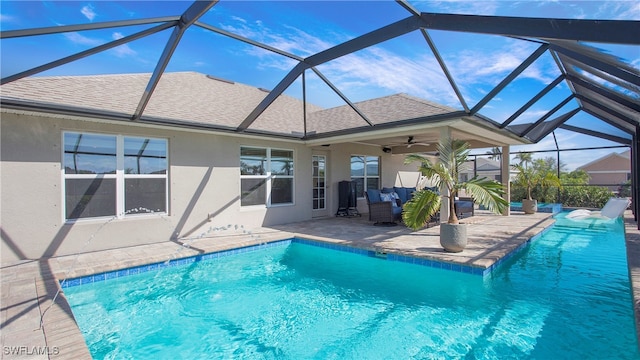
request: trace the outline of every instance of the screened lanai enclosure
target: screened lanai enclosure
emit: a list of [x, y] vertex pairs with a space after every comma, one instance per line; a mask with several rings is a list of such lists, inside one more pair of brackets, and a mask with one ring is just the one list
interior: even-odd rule
[[[545, 150], [543, 144], [554, 144], [548, 149], [591, 149], [621, 146], [631, 148], [631, 197], [640, 198], [639, 182], [640, 114], [640, 15], [630, 2], [532, 2], [503, 4], [501, 11], [493, 2], [334, 1], [326, 2], [223, 1], [184, 2], [98, 2], [86, 6], [76, 2], [54, 2], [19, 19], [10, 15], [25, 3], [3, 1], [1, 107], [19, 110], [32, 110], [115, 121], [145, 123], [301, 141], [313, 147], [348, 141], [376, 145], [391, 153], [433, 152], [440, 135], [438, 126], [462, 119], [453, 134], [467, 139], [475, 150], [506, 145], [505, 136], [526, 149]], [[182, 99], [182, 86], [198, 87], [198, 83], [172, 83], [169, 72], [204, 72], [211, 80], [252, 85], [263, 90], [258, 99], [237, 98], [251, 105], [226, 116], [190, 111], [189, 98]], [[37, 93], [23, 91], [26, 81], [43, 77], [95, 76], [105, 75], [72, 99], [61, 101], [63, 88], [41, 86]], [[146, 74], [135, 92], [123, 94], [106, 80], [111, 74]], [[182, 101], [183, 111], [159, 111], [153, 100], [161, 90]], [[478, 141], [465, 132], [465, 124], [474, 124], [488, 134], [500, 132], [493, 143]], [[284, 113], [295, 113], [295, 122], [272, 127], [269, 120]], [[98, 91], [105, 100], [96, 106], [83, 103], [83, 94]], [[53, 23], [49, 13], [68, 13], [72, 23]], [[285, 107], [277, 100], [286, 96], [301, 100], [301, 106]], [[394, 99], [394, 107], [384, 107], [385, 102], [371, 99]], [[407, 99], [418, 99], [429, 106], [419, 107]], [[639, 203], [633, 200], [633, 211], [637, 218]], [[594, 10], [610, 7], [608, 16]], [[594, 5], [593, 12], [580, 7]]]

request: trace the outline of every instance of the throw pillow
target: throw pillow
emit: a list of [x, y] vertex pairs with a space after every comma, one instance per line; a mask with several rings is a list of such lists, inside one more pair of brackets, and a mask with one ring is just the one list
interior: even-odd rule
[[395, 198], [392, 193], [380, 193], [381, 201], [387, 201], [391, 202], [393, 207], [397, 206], [395, 199]]

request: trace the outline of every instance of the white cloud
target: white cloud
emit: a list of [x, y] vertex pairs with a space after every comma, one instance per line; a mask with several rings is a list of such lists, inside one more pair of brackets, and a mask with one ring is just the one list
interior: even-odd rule
[[630, 1], [625, 4], [626, 5], [630, 6], [629, 7], [628, 9], [624, 9], [616, 18], [618, 20], [640, 20], [640, 2], [634, 1]]
[[[362, 89], [366, 87], [368, 92], [375, 88], [394, 93], [404, 93], [454, 106], [458, 105], [451, 86], [442, 72], [440, 67], [432, 56], [425, 56], [408, 58], [387, 50], [384, 45], [370, 47], [360, 51], [346, 55], [320, 65], [317, 69], [346, 95], [363, 93]], [[324, 38], [331, 39], [331, 42], [297, 28], [286, 26], [287, 34], [281, 34], [263, 26], [258, 20], [251, 27], [243, 19], [239, 19], [240, 24], [223, 25], [226, 30], [263, 43], [286, 52], [302, 57], [309, 56], [330, 48], [337, 44], [350, 39], [348, 35], [336, 33], [328, 35], [323, 33]], [[295, 65], [296, 61], [256, 47], [247, 48], [246, 53], [260, 59], [259, 67], [265, 69], [269, 68], [288, 71]], [[362, 99], [350, 99], [357, 102]]]
[[77, 32], [72, 32], [68, 33], [63, 34], [67, 39], [76, 44], [90, 46], [96, 46], [100, 45], [104, 42], [103, 41], [85, 36]]
[[[248, 24], [246, 20], [238, 18], [237, 19], [241, 24], [232, 25], [224, 24], [222, 28], [236, 34], [273, 47], [283, 51], [301, 56], [308, 56], [332, 46], [333, 45], [317, 37], [296, 28], [285, 26], [289, 33], [284, 34], [280, 34], [263, 25], [262, 21], [255, 21], [252, 25]], [[252, 55], [262, 57], [273, 54], [272, 52], [257, 48], [253, 48], [248, 52]]]
[[92, 5], [87, 5], [83, 7], [82, 6], [81, 12], [85, 17], [91, 21], [93, 21], [97, 14], [96, 14]]
[[231, 15], [231, 20], [238, 21], [243, 23], [247, 23], [248, 22], [244, 19], [240, 17], [233, 15], [232, 17]]
[[444, 13], [464, 14], [471, 15], [495, 15], [500, 5], [501, 1], [428, 1], [423, 5], [417, 4], [417, 7], [423, 11], [427, 12]]
[[12, 16], [4, 14], [0, 14], [0, 22], [4, 23], [11, 22], [15, 21], [15, 18]]
[[[130, 48], [127, 44], [123, 44], [112, 49], [112, 51], [116, 56], [121, 57], [134, 56], [138, 53], [136, 51]], [[124, 36], [119, 32], [114, 32], [112, 35], [113, 40], [117, 40], [123, 38]]]
[[[491, 89], [496, 86], [504, 79], [535, 51], [536, 46], [522, 40], [510, 39], [502, 43], [483, 42], [484, 46], [470, 48], [457, 52], [451, 52], [443, 54], [446, 63], [465, 99], [470, 104], [476, 103]], [[543, 54], [520, 74], [517, 79], [531, 79], [546, 85], [552, 82], [560, 73], [552, 59], [548, 54]]]
[[352, 90], [357, 91], [359, 87], [376, 86], [397, 93], [406, 93], [416, 96], [440, 102], [450, 102], [455, 96], [447, 80], [442, 73], [435, 59], [425, 56], [420, 58], [410, 59], [398, 55], [379, 47], [372, 47], [357, 53], [345, 56], [325, 64], [327, 70], [325, 75], [346, 91]]
[[[534, 52], [530, 44], [519, 40], [511, 40], [499, 47], [494, 49], [489, 48], [464, 50], [458, 53], [453, 54], [446, 59], [447, 65], [456, 76], [457, 79], [462, 79], [469, 84], [487, 84], [496, 85], [501, 81], [524, 61], [528, 57]], [[547, 69], [542, 69], [546, 64], [539, 59], [528, 67], [521, 75], [522, 76], [538, 80], [544, 83], [549, 82], [549, 78], [543, 75]]]
[[596, 16], [601, 18], [615, 20], [640, 20], [640, 2], [636, 1], [608, 1], [603, 3], [598, 9]]
[[526, 111], [521, 115], [518, 117], [518, 121], [524, 123], [532, 123], [540, 119], [540, 118], [548, 113], [550, 109], [545, 109], [541, 110], [536, 110]]

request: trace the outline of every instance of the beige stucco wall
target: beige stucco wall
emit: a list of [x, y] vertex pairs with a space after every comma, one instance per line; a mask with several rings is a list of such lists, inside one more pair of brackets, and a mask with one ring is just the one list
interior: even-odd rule
[[614, 185], [611, 189], [615, 189], [618, 185], [623, 184], [627, 181], [628, 177], [628, 172], [605, 172], [601, 173], [595, 172], [589, 172], [590, 179], [589, 182], [590, 184], [605, 185]]
[[[209, 228], [233, 224], [244, 225], [245, 229], [312, 219], [311, 178], [311, 154], [319, 150], [326, 154], [328, 162], [327, 216], [335, 216], [338, 204], [338, 181], [350, 179], [350, 154], [382, 156], [382, 185], [387, 187], [414, 182], [417, 177], [416, 165], [403, 165], [404, 156], [385, 154], [380, 147], [357, 144], [339, 144], [313, 149], [299, 142], [278, 141], [145, 126], [137, 124], [109, 123], [60, 117], [46, 117], [3, 112], [0, 122], [1, 147], [0, 186], [0, 226], [2, 230], [2, 242], [0, 246], [2, 266], [26, 260], [168, 241], [173, 238], [206, 233]], [[85, 220], [69, 223], [64, 221], [63, 179], [61, 170], [62, 148], [62, 134], [64, 130], [168, 138], [169, 174], [169, 214], [165, 216], [154, 215], [122, 219]], [[295, 158], [294, 204], [274, 207], [240, 207], [239, 155], [241, 145], [293, 149]], [[362, 213], [368, 212], [365, 200], [360, 198], [358, 208]], [[214, 218], [207, 222], [210, 213]]]
[[604, 158], [600, 161], [595, 161], [592, 163], [579, 168], [588, 172], [595, 171], [629, 171], [630, 167], [630, 161], [629, 157], [625, 157], [618, 154], [612, 154]]
[[[311, 149], [299, 143], [266, 141], [260, 139], [225, 136], [177, 130], [170, 130], [132, 125], [124, 125], [3, 113], [0, 122], [1, 144], [0, 193], [0, 224], [2, 231], [1, 253], [3, 266], [16, 261], [166, 241], [190, 233], [206, 232], [207, 228], [242, 223], [247, 228], [305, 220], [311, 218], [310, 173]], [[113, 220], [85, 220], [69, 223], [64, 222], [61, 166], [62, 150], [62, 134], [64, 130], [149, 136], [169, 139], [169, 215], [160, 217], [155, 215]], [[268, 208], [262, 207], [240, 208], [239, 156], [241, 145], [294, 149], [295, 166], [294, 204]], [[215, 214], [211, 222], [205, 222], [209, 214]]]

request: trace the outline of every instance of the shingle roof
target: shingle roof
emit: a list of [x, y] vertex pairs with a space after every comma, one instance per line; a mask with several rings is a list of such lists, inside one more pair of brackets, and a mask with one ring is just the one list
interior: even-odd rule
[[[376, 125], [411, 119], [451, 113], [458, 110], [451, 108], [422, 99], [404, 94], [397, 94], [354, 103], [354, 106], [360, 110], [372, 124]], [[335, 131], [365, 126], [369, 126], [365, 120], [348, 105], [336, 107], [315, 112], [309, 115], [309, 121], [308, 130], [320, 133]]]
[[[235, 128], [267, 94], [264, 90], [231, 81], [227, 81], [194, 72], [174, 72], [163, 75], [144, 112], [144, 117], [174, 121], [205, 124], [231, 128]], [[135, 110], [149, 80], [151, 74], [119, 74], [111, 75], [36, 77], [23, 79], [0, 86], [1, 98], [27, 101], [47, 105], [66, 106], [121, 114], [125, 118], [131, 116]], [[302, 101], [286, 95], [281, 95], [271, 107], [265, 111], [253, 125], [254, 129], [284, 133], [303, 132], [302, 113]], [[321, 108], [307, 105], [313, 111]]]
[[[156, 119], [187, 124], [204, 124], [220, 128], [235, 129], [267, 94], [265, 90], [195, 72], [174, 72], [163, 74], [143, 114], [143, 119]], [[64, 106], [120, 114], [123, 119], [130, 118], [135, 111], [141, 95], [145, 90], [151, 74], [118, 74], [110, 75], [36, 77], [22, 79], [0, 86], [3, 101], [7, 99], [32, 102], [39, 105]], [[454, 112], [455, 109], [404, 94], [396, 94], [353, 104], [375, 125]], [[251, 126], [251, 130], [288, 135], [304, 133], [303, 101], [284, 94], [265, 110]], [[323, 133], [348, 129], [362, 126], [369, 127], [366, 121], [348, 105], [327, 109], [307, 103], [307, 132]]]

